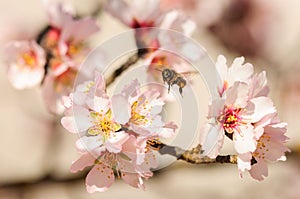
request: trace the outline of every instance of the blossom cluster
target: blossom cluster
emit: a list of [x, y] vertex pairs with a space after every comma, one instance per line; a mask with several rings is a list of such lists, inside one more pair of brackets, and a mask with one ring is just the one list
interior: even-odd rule
[[[42, 93], [47, 109], [54, 114], [61, 115], [65, 110], [62, 104], [62, 97], [69, 94], [72, 90], [73, 85], [80, 66], [82, 62], [90, 51], [86, 41], [92, 34], [99, 32], [99, 28], [95, 20], [91, 17], [79, 17], [74, 14], [73, 9], [61, 4], [45, 1], [45, 5], [49, 22], [45, 29], [40, 32], [35, 38], [29, 38], [26, 40], [17, 40], [7, 43], [4, 56], [7, 67], [8, 78], [15, 89], [26, 89], [41, 86]], [[167, 38], [162, 39], [155, 36], [151, 36], [151, 30], [146, 28], [154, 27], [167, 30], [171, 29], [182, 33], [187, 36], [191, 36], [196, 27], [195, 23], [180, 11], [174, 10], [170, 10], [166, 12], [162, 9], [160, 0], [135, 0], [130, 3], [124, 0], [114, 0], [106, 2], [105, 10], [110, 14], [118, 19], [130, 28], [135, 29], [135, 38], [139, 56], [156, 63], [160, 60], [165, 59], [163, 53], [159, 49], [163, 47]], [[164, 65], [169, 66], [174, 62], [170, 61]], [[152, 71], [149, 66], [149, 74], [153, 75]]]
[[174, 134], [177, 127], [173, 122], [165, 123], [160, 115], [164, 102], [159, 96], [159, 92], [151, 90], [142, 91], [137, 80], [133, 80], [132, 82], [125, 86], [121, 93], [110, 97], [106, 94], [105, 83], [103, 76], [96, 73], [94, 81], [87, 81], [79, 85], [73, 93], [68, 97], [64, 97], [64, 104], [66, 108], [65, 116], [61, 121], [63, 126], [72, 133], [77, 133], [81, 136], [76, 143], [76, 147], [81, 154], [80, 158], [72, 164], [71, 171], [76, 172], [88, 166], [93, 166], [86, 178], [87, 191], [91, 193], [97, 191], [106, 191], [112, 184], [116, 176], [120, 177], [128, 184], [134, 187], [144, 188], [143, 178], [147, 179], [152, 176], [151, 168], [157, 167], [157, 160], [151, 149], [147, 144], [148, 139], [171, 138]]
[[69, 11], [66, 6], [61, 5], [48, 2], [45, 6], [47, 10], [49, 25], [35, 38], [29, 38], [26, 40], [17, 40], [9, 42], [5, 48], [5, 59], [8, 69], [8, 77], [13, 86], [17, 89], [26, 89], [41, 85], [42, 89], [43, 97], [49, 111], [56, 114], [61, 114], [64, 110], [62, 104], [62, 96], [69, 94], [72, 89], [74, 80], [80, 65], [82, 61], [90, 50], [85, 41], [88, 37], [99, 30], [95, 20], [90, 17], [76, 19], [74, 14]]
[[288, 139], [285, 135], [287, 128], [287, 124], [279, 120], [276, 110], [272, 101], [268, 96], [269, 90], [265, 71], [257, 74], [253, 74], [253, 66], [249, 63], [244, 63], [244, 58], [240, 57], [235, 59], [230, 67], [227, 66], [225, 57], [221, 55], [217, 59], [216, 67], [222, 82], [218, 88], [219, 98], [212, 101], [210, 105], [208, 116], [209, 121], [202, 132], [202, 141], [204, 154], [213, 158], [219, 155], [224, 141], [225, 136], [232, 140], [236, 151], [238, 155], [238, 169], [241, 176], [243, 172], [248, 171], [252, 177], [258, 180], [264, 180], [263, 176], [268, 176], [267, 161], [274, 161], [285, 160], [285, 152], [290, 151], [284, 144]]

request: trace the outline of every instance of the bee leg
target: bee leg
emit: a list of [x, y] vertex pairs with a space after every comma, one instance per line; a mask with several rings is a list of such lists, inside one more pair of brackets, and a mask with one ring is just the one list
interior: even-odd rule
[[181, 96], [183, 97], [183, 91], [182, 87], [179, 87], [179, 91]]
[[169, 83], [168, 86], [168, 94], [170, 91], [171, 85]]

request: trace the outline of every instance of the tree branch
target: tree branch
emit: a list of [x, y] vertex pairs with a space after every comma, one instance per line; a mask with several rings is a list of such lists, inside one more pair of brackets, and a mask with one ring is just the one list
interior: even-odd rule
[[199, 144], [194, 148], [190, 150], [185, 150], [175, 146], [169, 146], [157, 140], [151, 140], [147, 141], [148, 146], [153, 149], [158, 151], [160, 154], [165, 155], [165, 154], [170, 155], [175, 157], [179, 160], [181, 160], [194, 164], [199, 164], [220, 163], [226, 163], [237, 164], [237, 155], [220, 155], [215, 158], [210, 158], [206, 156], [203, 157], [200, 155], [202, 146]]
[[111, 76], [106, 79], [106, 84], [107, 86], [114, 82], [117, 77], [119, 76], [131, 66], [135, 64], [139, 59], [140, 55], [139, 57], [138, 53], [133, 54], [130, 58], [129, 56], [128, 60], [117, 69], [114, 72]]

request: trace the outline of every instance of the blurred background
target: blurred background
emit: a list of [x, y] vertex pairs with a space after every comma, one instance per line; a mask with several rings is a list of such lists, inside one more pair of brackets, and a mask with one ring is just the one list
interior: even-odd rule
[[[287, 135], [291, 138], [288, 145], [294, 151], [288, 155], [288, 161], [269, 165], [269, 176], [263, 182], [258, 182], [252, 179], [247, 175], [241, 180], [238, 174], [236, 165], [192, 165], [179, 161], [156, 173], [153, 178], [146, 182], [146, 192], [132, 188], [119, 180], [105, 193], [90, 194], [86, 192], [83, 177], [85, 173], [73, 174], [69, 172], [70, 163], [78, 157], [74, 144], [77, 137], [68, 133], [61, 127], [58, 119], [47, 113], [38, 89], [20, 91], [14, 90], [6, 78], [6, 66], [1, 62], [0, 69], [0, 111], [0, 199], [70, 199], [111, 198], [129, 197], [134, 198], [190, 198], [240, 198], [286, 198], [295, 199], [300, 198], [300, 135], [299, 131], [300, 113], [299, 101], [300, 97], [300, 29], [299, 23], [300, 17], [300, 0], [187, 0], [162, 0], [162, 9], [180, 9], [197, 22], [198, 27], [193, 37], [207, 49], [208, 53], [214, 61], [219, 54], [226, 55], [230, 64], [236, 56], [246, 56], [246, 61], [253, 64], [257, 72], [266, 70], [271, 90], [271, 95], [278, 110], [281, 120], [289, 123]], [[0, 0], [0, 46], [13, 39], [22, 39], [36, 34], [46, 26], [47, 18], [41, 0], [28, 0], [24, 1], [14, 0], [6, 1]], [[95, 46], [110, 37], [128, 29], [114, 18], [103, 11], [96, 17], [102, 31], [91, 38], [91, 44]], [[76, 12], [80, 15], [87, 15], [91, 13], [97, 8], [102, 8], [106, 1], [96, 0], [70, 0], [66, 2], [75, 7]]]

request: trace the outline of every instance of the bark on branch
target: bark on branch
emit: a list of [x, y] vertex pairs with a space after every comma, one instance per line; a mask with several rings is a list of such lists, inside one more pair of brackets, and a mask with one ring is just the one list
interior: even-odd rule
[[237, 164], [237, 155], [220, 155], [215, 158], [210, 158], [206, 156], [201, 156], [201, 146], [199, 143], [196, 147], [189, 150], [185, 150], [180, 148], [181, 147], [171, 146], [167, 145], [157, 140], [149, 140], [147, 143], [149, 147], [155, 150], [157, 150], [160, 154], [164, 155], [165, 154], [170, 155], [175, 157], [179, 160], [181, 160], [194, 164], [199, 164], [220, 163], [226, 163]]

